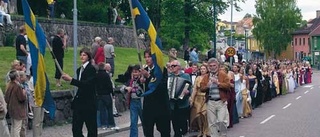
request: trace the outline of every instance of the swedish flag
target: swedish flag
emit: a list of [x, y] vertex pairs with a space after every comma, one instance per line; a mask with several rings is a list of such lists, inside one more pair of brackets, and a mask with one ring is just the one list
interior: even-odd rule
[[148, 86], [149, 90], [144, 93], [143, 96], [150, 94], [154, 91], [161, 81], [163, 74], [164, 65], [163, 60], [163, 54], [161, 50], [162, 48], [161, 42], [153, 25], [145, 10], [143, 8], [138, 0], [131, 0], [132, 2], [132, 13], [135, 17], [136, 29], [143, 29], [147, 31], [150, 38], [151, 54], [154, 64], [154, 73], [155, 79], [150, 82]]
[[44, 58], [46, 47], [46, 37], [42, 29], [36, 19], [27, 1], [28, 0], [22, 0], [22, 4], [25, 21], [25, 26], [27, 34], [29, 47], [30, 47], [30, 51], [32, 63], [32, 71], [34, 83], [34, 87], [35, 101], [36, 106], [41, 106], [48, 110], [50, 113], [50, 117], [54, 119], [55, 109], [55, 104], [50, 92], [49, 83], [45, 70]]

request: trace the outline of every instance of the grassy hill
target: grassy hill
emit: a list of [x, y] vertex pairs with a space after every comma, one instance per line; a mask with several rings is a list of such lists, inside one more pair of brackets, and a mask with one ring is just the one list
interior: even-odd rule
[[[115, 75], [112, 79], [116, 79], [118, 74], [123, 74], [126, 70], [128, 65], [133, 64], [138, 64], [138, 59], [137, 50], [134, 48], [125, 48], [115, 47], [116, 58], [115, 59]], [[0, 47], [0, 54], [2, 58], [0, 61], [1, 68], [0, 71], [0, 75], [2, 78], [0, 84], [1, 89], [5, 90], [5, 77], [11, 67], [11, 62], [16, 58], [15, 53], [15, 48], [13, 47]], [[62, 82], [63, 87], [56, 87], [55, 84], [54, 74], [55, 72], [55, 67], [54, 62], [51, 55], [49, 51], [47, 50], [45, 57], [46, 71], [49, 79], [50, 85], [50, 89], [52, 90], [69, 89], [73, 87], [67, 83], [63, 81]], [[69, 48], [65, 51], [64, 64], [64, 72], [72, 76], [74, 74], [73, 67], [73, 48]], [[143, 50], [141, 50], [143, 64], [145, 63], [143, 57]], [[164, 63], [168, 61], [168, 57], [165, 55], [164, 59], [165, 61]], [[79, 62], [79, 57], [77, 54], [78, 65], [79, 67], [80, 61]], [[78, 53], [79, 55], [79, 50], [83, 47], [78, 47]]]

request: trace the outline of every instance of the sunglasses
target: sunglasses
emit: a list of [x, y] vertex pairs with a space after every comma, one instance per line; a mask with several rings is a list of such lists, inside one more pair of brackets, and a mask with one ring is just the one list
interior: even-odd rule
[[179, 66], [177, 65], [172, 65], [169, 67], [173, 68]]

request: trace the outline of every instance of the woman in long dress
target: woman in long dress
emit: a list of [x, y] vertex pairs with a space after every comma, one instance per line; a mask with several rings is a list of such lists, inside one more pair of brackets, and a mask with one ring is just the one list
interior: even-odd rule
[[201, 92], [200, 89], [200, 82], [201, 82], [204, 75], [208, 73], [208, 70], [206, 66], [205, 65], [201, 65], [200, 68], [200, 76], [199, 76], [195, 79], [195, 83], [193, 87], [193, 91], [191, 96], [189, 100], [192, 107], [191, 106], [190, 122], [190, 126], [191, 130], [199, 130], [200, 133], [199, 136], [204, 136], [208, 135], [208, 125], [207, 120], [206, 105], [205, 92]]
[[250, 91], [248, 90], [249, 88], [249, 83], [248, 78], [245, 74], [244, 72], [244, 68], [241, 68], [240, 70], [240, 74], [243, 76], [241, 86], [242, 102], [243, 110], [242, 117], [246, 118], [247, 117], [251, 116], [252, 110], [250, 106], [248, 98], [250, 98]]
[[262, 85], [263, 97], [263, 102], [270, 101], [272, 98], [270, 87], [270, 77], [268, 71], [268, 66], [264, 66], [262, 70], [262, 74], [263, 80], [261, 81]]
[[229, 124], [228, 128], [232, 128], [233, 126], [233, 124], [239, 123], [239, 119], [237, 110], [235, 102], [235, 98], [234, 81], [234, 75], [232, 71], [229, 71], [229, 68], [227, 64], [225, 65], [221, 65], [220, 71], [221, 70], [225, 71], [228, 75], [230, 79], [230, 81], [231, 87], [229, 92], [228, 93], [228, 98], [227, 102], [228, 102], [227, 106], [229, 115]]
[[312, 69], [309, 62], [307, 62], [306, 65], [306, 83], [312, 83]]
[[240, 69], [241, 68], [237, 65], [235, 65], [233, 66], [234, 78], [234, 83], [235, 81], [234, 87], [236, 95], [236, 105], [239, 118], [240, 117], [242, 117], [243, 110], [242, 99], [241, 85], [242, 81], [242, 76], [243, 78], [242, 74], [239, 73]]
[[288, 73], [287, 75], [287, 70], [285, 66], [286, 65], [281, 65], [282, 79], [282, 83], [283, 81], [282, 85], [281, 89], [282, 87], [282, 95], [283, 95], [287, 94], [288, 84], [287, 77]]
[[248, 74], [249, 88], [251, 100], [251, 106], [253, 106], [255, 102], [252, 100], [256, 97], [257, 87], [257, 83], [258, 83], [257, 79], [255, 75], [253, 75], [253, 72], [251, 68], [248, 70]]
[[287, 76], [288, 86], [288, 93], [293, 93], [294, 91], [295, 83], [294, 82], [292, 69], [290, 65], [288, 65], [287, 68], [287, 72], [288, 72]]

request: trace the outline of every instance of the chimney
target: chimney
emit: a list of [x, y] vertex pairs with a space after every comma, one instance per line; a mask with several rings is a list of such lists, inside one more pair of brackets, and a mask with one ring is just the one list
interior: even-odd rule
[[316, 13], [316, 18], [320, 18], [320, 10], [317, 10]]

